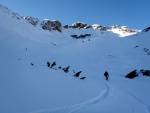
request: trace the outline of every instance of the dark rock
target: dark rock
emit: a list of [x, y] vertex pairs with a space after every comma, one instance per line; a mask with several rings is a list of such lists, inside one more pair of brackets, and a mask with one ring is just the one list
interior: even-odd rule
[[79, 22], [72, 24], [72, 27], [75, 28], [80, 28], [78, 29], [82, 28], [84, 28], [89, 25]]
[[55, 66], [56, 64], [56, 62], [53, 62], [51, 66], [51, 68]]
[[59, 66], [58, 69], [61, 69], [63, 67]]
[[50, 67], [50, 62], [47, 62], [47, 66]]
[[139, 47], [140, 46], [135, 46], [135, 48]]
[[82, 35], [77, 36], [79, 35], [72, 35], [70, 36], [77, 39], [80, 38], [85, 38], [91, 36], [91, 34], [86, 34], [84, 35], [80, 34]]
[[34, 17], [28, 16], [22, 18], [26, 19], [30, 24], [32, 24], [34, 26], [36, 26], [38, 23], [39, 19]]
[[54, 21], [48, 20], [43, 20], [41, 24], [42, 28], [45, 30], [50, 30], [48, 31], [56, 30], [60, 32], [61, 32], [61, 27], [62, 27], [61, 23], [57, 20], [52, 20]]
[[92, 35], [90, 34], [84, 34], [88, 37], [90, 37]]
[[31, 63], [32, 66], [35, 66], [33, 65], [35, 64]]
[[74, 74], [75, 77], [79, 77], [79, 76], [82, 71], [80, 71]]
[[80, 35], [79, 38], [85, 38], [87, 36], [85, 35]]
[[62, 69], [62, 71], [63, 69], [65, 73], [68, 73], [70, 66], [67, 67]]
[[64, 28], [66, 28], [66, 29], [70, 27], [67, 25], [65, 25]]
[[79, 79], [85, 79], [87, 77], [82, 77]]
[[92, 28], [92, 26], [88, 25], [83, 28], [87, 29]]
[[52, 45], [57, 45], [54, 43], [52, 43]]
[[136, 70], [135, 70], [131, 72], [124, 77], [132, 79], [138, 76], [138, 73], [137, 75]]
[[45, 26], [41, 27], [45, 30], [48, 28]]
[[78, 35], [71, 35], [71, 37], [76, 38], [78, 38]]
[[148, 48], [144, 48], [144, 51], [147, 52], [150, 50]]
[[145, 28], [147, 29], [145, 29], [141, 31], [146, 32], [150, 30], [150, 27]]
[[143, 75], [144, 76], [150, 76], [150, 70], [142, 70], [144, 69], [140, 70], [140, 71]]

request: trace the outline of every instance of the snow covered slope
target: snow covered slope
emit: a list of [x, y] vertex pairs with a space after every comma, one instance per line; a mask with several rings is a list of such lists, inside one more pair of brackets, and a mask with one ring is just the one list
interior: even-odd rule
[[[29, 23], [20, 16], [14, 13], [8, 9], [0, 5], [0, 113], [150, 113], [150, 91], [149, 87], [150, 83], [150, 78], [145, 76], [140, 75], [133, 79], [128, 79], [124, 76], [135, 69], [139, 70], [143, 69], [147, 70], [150, 69], [150, 57], [149, 53], [150, 45], [150, 32], [141, 32], [134, 35], [123, 38], [120, 38], [120, 34], [117, 34], [111, 31], [101, 31], [97, 29], [82, 29], [76, 28], [62, 29], [62, 32], [54, 31], [49, 32], [38, 28]], [[107, 70], [109, 73], [109, 81], [106, 81], [103, 74]], [[85, 38], [73, 38], [72, 35], [77, 35], [78, 37], [87, 34], [91, 34]], [[52, 68], [47, 67], [47, 62], [51, 63], [56, 62], [56, 65]], [[64, 68], [70, 66], [68, 74], [66, 73], [59, 67]], [[74, 77], [74, 73], [82, 71], [79, 77]], [[82, 77], [87, 77], [84, 79], [79, 79]], [[146, 47], [147, 51], [144, 51]]]

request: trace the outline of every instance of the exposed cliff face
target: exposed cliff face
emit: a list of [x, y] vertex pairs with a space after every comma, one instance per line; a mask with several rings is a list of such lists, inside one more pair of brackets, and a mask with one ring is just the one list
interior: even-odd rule
[[57, 20], [54, 20], [52, 21], [48, 19], [46, 19], [42, 21], [41, 25], [44, 30], [48, 30], [53, 31], [51, 30], [56, 30], [60, 32], [61, 32], [61, 27], [62, 27], [61, 23]]
[[87, 28], [89, 25], [90, 27], [90, 25], [80, 22], [75, 22], [77, 23], [73, 23], [72, 26], [74, 28]]
[[30, 16], [26, 16], [22, 18], [26, 19], [29, 23], [30, 23], [35, 26], [41, 21], [37, 18], [35, 18]]
[[111, 31], [109, 30], [116, 32], [121, 32], [119, 33], [130, 35], [135, 34], [139, 31], [135, 30], [134, 30], [126, 26], [117, 25], [111, 26], [104, 26], [97, 24], [90, 25], [82, 22], [75, 22], [77, 23], [73, 23], [72, 26], [68, 26], [68, 25], [63, 26], [63, 28], [68, 29], [69, 28], [73, 28], [86, 29], [93, 28], [91, 29], [96, 29], [102, 31]]
[[34, 26], [38, 26], [45, 30], [50, 30], [48, 31], [56, 30], [60, 32], [61, 32], [61, 27], [62, 27], [61, 23], [57, 20], [53, 20], [53, 21], [48, 19], [40, 20], [37, 18], [29, 16], [24, 16], [26, 17], [22, 17], [25, 19]]
[[135, 34], [138, 32], [134, 30], [129, 28], [130, 27], [117, 25], [107, 27], [105, 26], [104, 26], [97, 24], [90, 25], [82, 22], [76, 22], [71, 25], [72, 26], [66, 25], [65, 24], [62, 28], [62, 25], [60, 21], [56, 20], [50, 20], [48, 19], [40, 20], [37, 18], [29, 16], [25, 16], [27, 17], [22, 17], [25, 19], [34, 26], [38, 26], [45, 30], [50, 30], [48, 31], [56, 30], [60, 32], [61, 32], [63, 27], [65, 29], [72, 28], [87, 29], [91, 28], [100, 30], [101, 31], [116, 30], [117, 30], [123, 33], [124, 34], [126, 33], [131, 34]]

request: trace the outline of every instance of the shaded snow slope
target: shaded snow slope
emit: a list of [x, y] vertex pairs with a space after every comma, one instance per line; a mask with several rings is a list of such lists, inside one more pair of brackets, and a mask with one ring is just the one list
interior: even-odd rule
[[[134, 79], [129, 79], [125, 78], [126, 74], [135, 69], [139, 70], [142, 69], [149, 69], [150, 65], [150, 55], [147, 55], [149, 51], [145, 52], [144, 48], [150, 49], [149, 41], [150, 43], [150, 32], [141, 32], [135, 35], [123, 38], [120, 38], [118, 34], [116, 34], [111, 31], [100, 31], [96, 29], [63, 29], [61, 33], [57, 31], [45, 31], [33, 26], [18, 15], [18, 18], [14, 18], [11, 11], [0, 5], [0, 72], [0, 113], [150, 113], [150, 92], [149, 88], [150, 82], [150, 77], [140, 76]], [[80, 35], [83, 34], [91, 34], [91, 36], [81, 39], [72, 38], [71, 35]], [[103, 74], [106, 70], [110, 73], [109, 81], [105, 80]], [[47, 60], [52, 64], [55, 60], [57, 65], [52, 68], [47, 67]], [[63, 68], [70, 66], [68, 74], [62, 70], [57, 68], [60, 66]], [[74, 71], [77, 72], [82, 71], [79, 77], [74, 77]], [[81, 81], [80, 77], [87, 77]]]

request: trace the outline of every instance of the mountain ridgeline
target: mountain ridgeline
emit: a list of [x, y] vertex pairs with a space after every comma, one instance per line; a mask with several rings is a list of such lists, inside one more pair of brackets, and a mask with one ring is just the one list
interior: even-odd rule
[[23, 18], [25, 19], [34, 26], [37, 27], [35, 26], [40, 26], [42, 29], [52, 31], [52, 30], [56, 30], [60, 32], [62, 31], [62, 29], [76, 28], [81, 29], [91, 29], [89, 28], [97, 29], [101, 31], [105, 31], [113, 29], [117, 29], [121, 32], [126, 33], [135, 34], [138, 32], [135, 30], [131, 29], [126, 26], [116, 25], [108, 27], [107, 27], [97, 24], [90, 25], [82, 22], [78, 22], [74, 23], [70, 26], [69, 25], [65, 25], [63, 26], [60, 21], [56, 20], [52, 20], [48, 19], [40, 20], [37, 18], [30, 16], [24, 16]]

